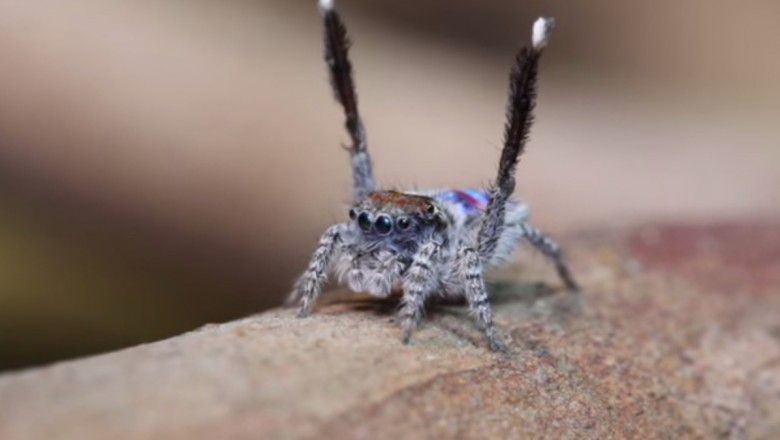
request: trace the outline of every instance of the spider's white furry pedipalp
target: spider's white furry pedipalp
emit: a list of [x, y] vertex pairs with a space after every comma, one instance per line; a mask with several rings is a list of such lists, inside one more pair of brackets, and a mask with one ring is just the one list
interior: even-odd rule
[[547, 46], [553, 29], [555, 25], [555, 19], [551, 17], [540, 17], [534, 23], [532, 31], [532, 42], [534, 49], [539, 50]]

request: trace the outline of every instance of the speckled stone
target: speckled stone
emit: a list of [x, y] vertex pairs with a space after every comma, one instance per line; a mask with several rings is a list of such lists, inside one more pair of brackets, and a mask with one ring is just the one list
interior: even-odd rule
[[275, 310], [228, 324], [210, 325], [175, 338], [111, 353], [0, 377], [0, 438], [4, 440], [32, 439], [117, 439], [442, 438], [644, 438], [780, 438], [780, 226], [739, 224], [712, 226], [656, 226], [627, 231], [579, 233], [562, 239], [584, 290], [579, 296], [560, 290], [552, 270], [532, 255], [521, 257], [518, 265], [499, 274], [491, 289], [498, 325], [510, 344], [510, 354], [492, 354], [461, 304], [436, 304], [408, 347], [399, 342], [400, 330], [392, 318], [396, 303], [359, 299], [342, 300], [337, 292], [308, 319], [295, 319], [293, 310]]

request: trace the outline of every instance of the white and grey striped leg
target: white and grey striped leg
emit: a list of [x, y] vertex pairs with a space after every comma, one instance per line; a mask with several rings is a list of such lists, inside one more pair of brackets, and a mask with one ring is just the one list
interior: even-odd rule
[[309, 315], [314, 303], [321, 292], [321, 288], [328, 276], [335, 247], [341, 239], [341, 235], [347, 227], [347, 225], [341, 224], [330, 226], [320, 238], [318, 245], [306, 270], [299, 278], [295, 284], [293, 291], [286, 302], [289, 303], [300, 302], [299, 317], [304, 317]]
[[548, 236], [538, 229], [527, 223], [520, 224], [525, 239], [552, 261], [555, 266], [559, 276], [565, 284], [568, 289], [574, 291], [579, 291], [579, 287], [573, 277], [569, 268], [564, 259], [559, 245]]
[[408, 344], [411, 338], [411, 334], [421, 320], [424, 313], [425, 302], [430, 293], [438, 287], [439, 283], [432, 268], [433, 262], [440, 247], [440, 243], [428, 242], [417, 251], [409, 268], [405, 274], [402, 282], [403, 290], [403, 301], [399, 316], [403, 332], [402, 342]]
[[457, 256], [457, 264], [459, 275], [465, 285], [466, 296], [470, 312], [476, 319], [486, 336], [489, 346], [492, 351], [507, 351], [507, 347], [502, 341], [495, 327], [493, 320], [493, 315], [484, 281], [481, 261], [478, 253], [475, 249], [466, 247], [459, 250]]

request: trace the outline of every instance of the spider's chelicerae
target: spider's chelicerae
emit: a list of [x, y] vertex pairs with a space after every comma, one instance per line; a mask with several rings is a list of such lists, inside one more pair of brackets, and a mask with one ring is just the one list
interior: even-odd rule
[[378, 190], [375, 185], [364, 129], [358, 110], [351, 65], [348, 55], [349, 43], [345, 27], [331, 0], [320, 0], [319, 5], [324, 22], [325, 56], [335, 97], [345, 110], [347, 130], [352, 140], [350, 151], [354, 184], [354, 203], [349, 212], [349, 221], [330, 226], [322, 236], [306, 271], [300, 276], [288, 301], [300, 304], [300, 317], [309, 315], [325, 281], [331, 274], [354, 291], [384, 297], [399, 288], [404, 292], [399, 317], [403, 331], [402, 341], [408, 344], [412, 332], [422, 318], [426, 300], [433, 295], [466, 297], [471, 312], [482, 328], [491, 350], [504, 350], [505, 346], [495, 328], [484, 280], [484, 273], [503, 264], [524, 239], [553, 262], [561, 278], [569, 289], [576, 291], [577, 286], [556, 243], [527, 222], [528, 210], [526, 205], [512, 196], [515, 186], [515, 169], [528, 137], [532, 122], [535, 103], [538, 65], [543, 49], [547, 45], [554, 22], [552, 18], [539, 18], [532, 27], [532, 47], [520, 49], [510, 76], [509, 98], [503, 148], [495, 182], [488, 190], [452, 190], [412, 191]]

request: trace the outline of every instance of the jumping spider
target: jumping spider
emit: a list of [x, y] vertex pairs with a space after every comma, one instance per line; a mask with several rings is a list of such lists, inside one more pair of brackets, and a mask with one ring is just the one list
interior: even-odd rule
[[331, 274], [354, 291], [385, 298], [395, 289], [402, 289], [403, 297], [399, 317], [403, 331], [402, 341], [408, 344], [413, 330], [422, 319], [426, 300], [432, 295], [466, 298], [470, 309], [484, 332], [491, 350], [506, 350], [495, 328], [483, 274], [504, 264], [522, 240], [526, 240], [553, 262], [560, 277], [570, 290], [579, 290], [556, 243], [526, 221], [528, 217], [528, 206], [512, 196], [515, 186], [514, 172], [530, 131], [535, 103], [538, 65], [543, 49], [547, 45], [554, 22], [552, 18], [539, 18], [532, 27], [532, 47], [520, 49], [510, 76], [509, 98], [503, 148], [495, 182], [488, 190], [446, 190], [402, 192], [376, 189], [363, 125], [359, 115], [348, 50], [350, 45], [345, 27], [331, 0], [319, 0], [319, 6], [324, 22], [325, 56], [335, 97], [346, 113], [346, 128], [352, 140], [350, 152], [354, 185], [354, 203], [349, 212], [350, 221], [330, 226], [321, 237], [308, 267], [296, 283], [287, 303], [300, 303], [300, 317], [309, 315], [325, 281]]

